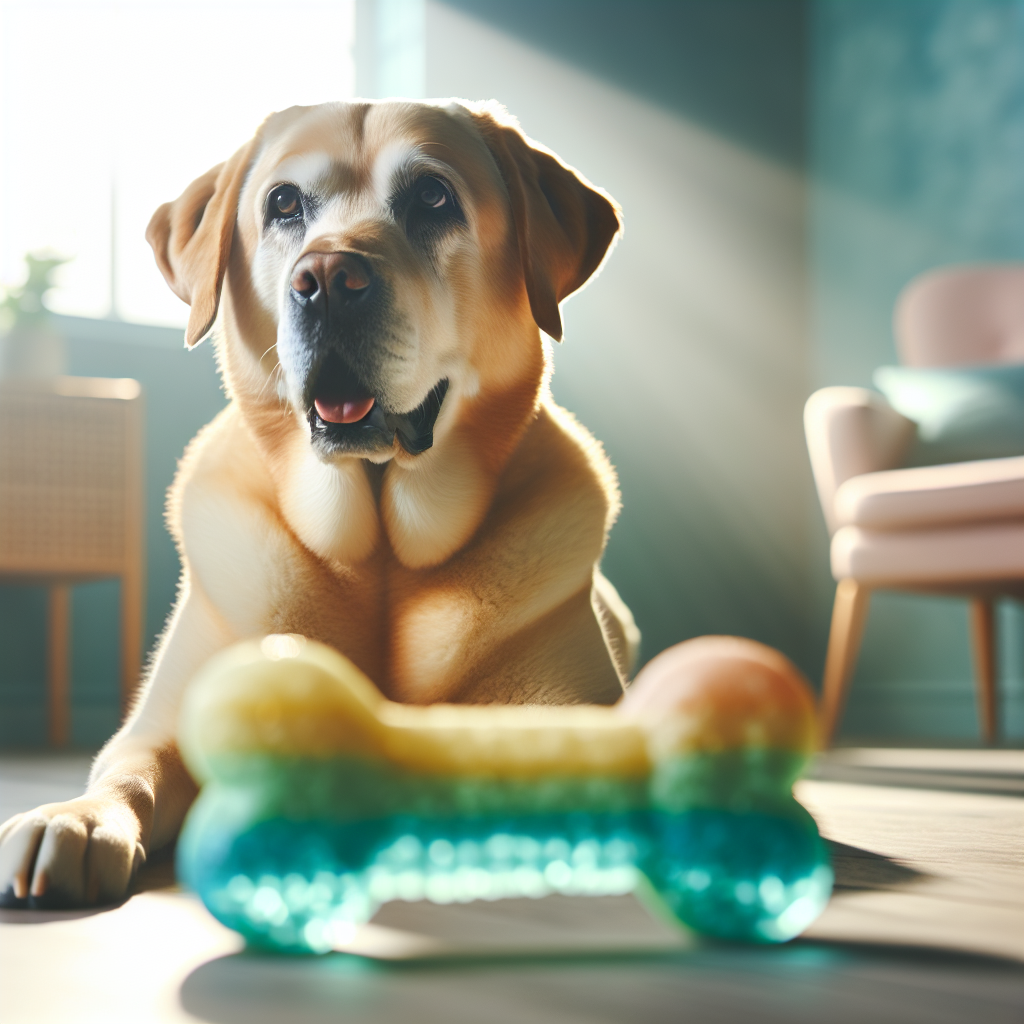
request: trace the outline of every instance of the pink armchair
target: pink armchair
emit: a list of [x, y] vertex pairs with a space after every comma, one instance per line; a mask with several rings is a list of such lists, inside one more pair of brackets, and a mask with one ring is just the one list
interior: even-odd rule
[[[831, 570], [837, 584], [822, 690], [820, 740], [828, 747], [838, 724], [855, 665], [873, 589], [891, 589], [958, 594], [969, 597], [980, 725], [985, 741], [992, 742], [997, 734], [994, 598], [1003, 595], [1024, 596], [1024, 455], [902, 469], [915, 438], [917, 427], [876, 392], [856, 387], [827, 387], [810, 396], [805, 409], [806, 438], [819, 497], [831, 537]], [[927, 273], [906, 286], [897, 304], [894, 327], [901, 361], [905, 366], [928, 367], [1024, 362], [1024, 268], [1024, 264], [949, 268]]]

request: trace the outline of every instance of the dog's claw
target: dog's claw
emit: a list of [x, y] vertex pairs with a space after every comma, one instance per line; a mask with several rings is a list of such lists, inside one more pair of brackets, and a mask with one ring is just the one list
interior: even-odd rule
[[63, 803], [46, 805], [9, 821], [0, 833], [0, 904], [8, 907], [63, 908], [114, 902], [123, 897], [138, 866], [145, 858], [133, 825], [122, 806], [88, 798], [81, 798]]

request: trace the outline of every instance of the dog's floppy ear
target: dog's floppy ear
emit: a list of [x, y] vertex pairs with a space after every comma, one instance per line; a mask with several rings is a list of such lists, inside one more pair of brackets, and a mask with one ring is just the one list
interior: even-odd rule
[[582, 286], [597, 271], [621, 229], [620, 211], [615, 201], [544, 147], [527, 138], [512, 119], [501, 110], [489, 106], [470, 110], [475, 122], [498, 165], [509, 192], [527, 293], [534, 319], [544, 332], [560, 342], [563, 332], [558, 303]]
[[162, 205], [153, 215], [146, 232], [146, 238], [153, 249], [158, 266], [174, 293], [191, 307], [185, 339], [190, 348], [204, 338], [214, 323], [234, 234], [239, 194], [259, 139], [258, 134], [228, 160], [216, 166], [190, 184], [178, 199]]

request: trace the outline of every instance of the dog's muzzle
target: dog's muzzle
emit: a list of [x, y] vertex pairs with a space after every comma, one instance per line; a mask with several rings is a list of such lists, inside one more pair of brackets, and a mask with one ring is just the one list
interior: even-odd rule
[[374, 357], [380, 345], [380, 331], [388, 305], [388, 288], [365, 257], [352, 252], [308, 253], [296, 263], [290, 282], [289, 343], [283, 346], [296, 362], [300, 377], [306, 381], [303, 397], [314, 443], [327, 453], [346, 451], [355, 454], [369, 454], [392, 449], [396, 435], [403, 449], [415, 456], [433, 445], [433, 428], [449, 385], [447, 378], [437, 382], [417, 408], [404, 412], [389, 408], [384, 382], [375, 382]]

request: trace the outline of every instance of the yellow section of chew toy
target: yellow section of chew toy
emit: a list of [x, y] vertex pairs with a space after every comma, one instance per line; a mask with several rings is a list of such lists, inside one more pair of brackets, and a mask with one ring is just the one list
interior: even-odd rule
[[730, 637], [708, 637], [678, 645], [651, 661], [619, 704], [610, 708], [596, 706], [404, 705], [388, 701], [356, 666], [330, 647], [294, 635], [276, 635], [232, 647], [212, 660], [195, 679], [186, 696], [179, 739], [188, 765], [202, 782], [211, 777], [206, 758], [222, 753], [260, 752], [279, 756], [354, 757], [387, 761], [408, 771], [433, 775], [532, 778], [580, 775], [640, 777], [650, 774], [652, 763], [675, 755], [761, 749], [808, 754], [814, 749], [814, 705], [805, 681], [786, 658], [762, 644]]

